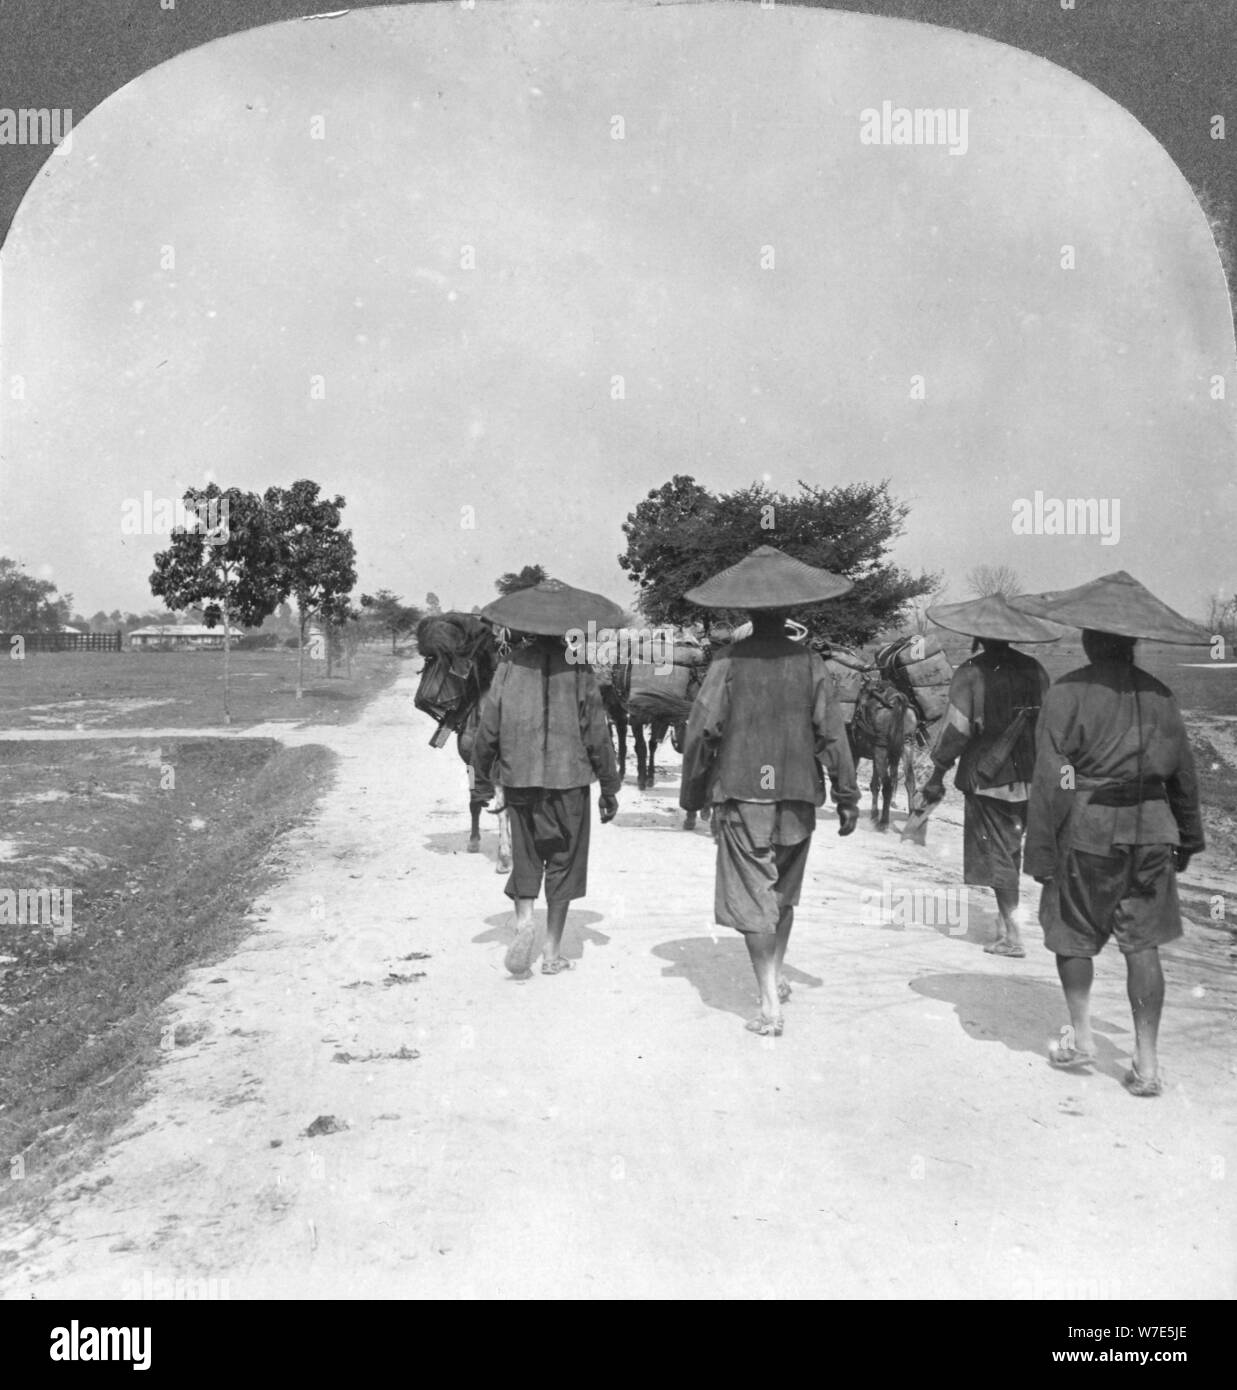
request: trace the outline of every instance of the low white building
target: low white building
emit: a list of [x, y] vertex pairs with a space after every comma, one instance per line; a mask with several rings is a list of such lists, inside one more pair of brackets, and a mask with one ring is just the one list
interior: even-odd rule
[[[137, 650], [221, 650], [224, 643], [224, 630], [222, 624], [210, 629], [202, 624], [177, 624], [155, 625], [137, 629], [128, 634], [128, 643], [131, 648]], [[228, 633], [233, 643], [241, 636], [241, 631], [231, 626]]]

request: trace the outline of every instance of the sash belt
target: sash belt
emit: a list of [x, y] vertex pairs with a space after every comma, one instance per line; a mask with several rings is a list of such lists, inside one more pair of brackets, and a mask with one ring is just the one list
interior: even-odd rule
[[1127, 807], [1154, 801], [1167, 801], [1168, 797], [1164, 779], [1150, 776], [1140, 783], [1136, 781], [1103, 784], [1097, 787], [1090, 797], [1090, 805], [1116, 807]]

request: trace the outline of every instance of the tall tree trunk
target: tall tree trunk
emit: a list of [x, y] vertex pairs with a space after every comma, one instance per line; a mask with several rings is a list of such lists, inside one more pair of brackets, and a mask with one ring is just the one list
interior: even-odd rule
[[334, 634], [330, 619], [324, 619], [326, 650], [326, 678], [331, 680], [333, 669]]
[[225, 724], [230, 725], [232, 721], [230, 706], [230, 612], [226, 597], [222, 604], [224, 631], [224, 685], [223, 700]]
[[298, 606], [298, 661], [296, 695], [298, 700], [303, 698], [304, 648], [305, 640], [305, 630], [307, 618], [305, 611]]

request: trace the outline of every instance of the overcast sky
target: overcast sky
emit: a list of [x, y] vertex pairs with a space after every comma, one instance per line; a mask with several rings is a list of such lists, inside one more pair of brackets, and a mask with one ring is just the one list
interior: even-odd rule
[[[898, 562], [947, 572], [955, 599], [975, 563], [1010, 563], [1031, 589], [1064, 587], [1124, 567], [1178, 607], [1200, 613], [1210, 591], [1235, 592], [1233, 330], [1220, 264], [1187, 184], [1151, 136], [1110, 100], [1050, 63], [970, 36], [872, 17], [743, 5], [613, 6], [418, 6], [281, 25], [215, 42], [138, 79], [92, 112], [32, 186], [4, 249], [0, 549], [54, 579], [81, 610], [154, 607], [146, 581], [162, 537], [121, 534], [123, 503], [213, 480], [255, 490], [307, 476], [347, 498], [363, 587], [468, 606], [489, 601], [497, 574], [536, 560], [560, 577], [630, 603], [633, 590], [617, 564], [623, 518], [647, 492], [680, 471], [719, 491], [766, 478], [777, 489], [887, 477], [912, 509]], [[861, 144], [861, 112], [883, 103], [967, 110], [967, 151]], [[1119, 500], [1121, 540], [1013, 534], [1013, 504], [1035, 495]], [[1228, 401], [1210, 399], [1214, 374], [1226, 375]]]

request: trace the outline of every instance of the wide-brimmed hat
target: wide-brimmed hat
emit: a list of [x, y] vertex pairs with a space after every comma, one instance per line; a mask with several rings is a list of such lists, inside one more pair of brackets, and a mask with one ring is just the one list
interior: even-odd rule
[[1044, 643], [1058, 640], [1064, 635], [1063, 631], [1012, 606], [1002, 595], [992, 594], [970, 601], [936, 606], [928, 609], [926, 615], [931, 621], [948, 630], [977, 638], [1018, 643]]
[[850, 581], [827, 570], [808, 565], [771, 546], [759, 547], [741, 561], [713, 576], [683, 595], [688, 601], [704, 607], [751, 610], [790, 608], [819, 602], [839, 596], [852, 588]]
[[1183, 645], [1210, 645], [1212, 635], [1172, 609], [1126, 572], [1118, 571], [1071, 589], [1015, 597], [1011, 603], [1021, 611], [1057, 623], [1139, 639]]
[[599, 629], [617, 629], [623, 627], [624, 613], [620, 607], [601, 595], [573, 587], [555, 579], [546, 579], [533, 586], [502, 596], [484, 607], [479, 615], [495, 625], [524, 633], [561, 636], [574, 629], [586, 630], [590, 620]]

